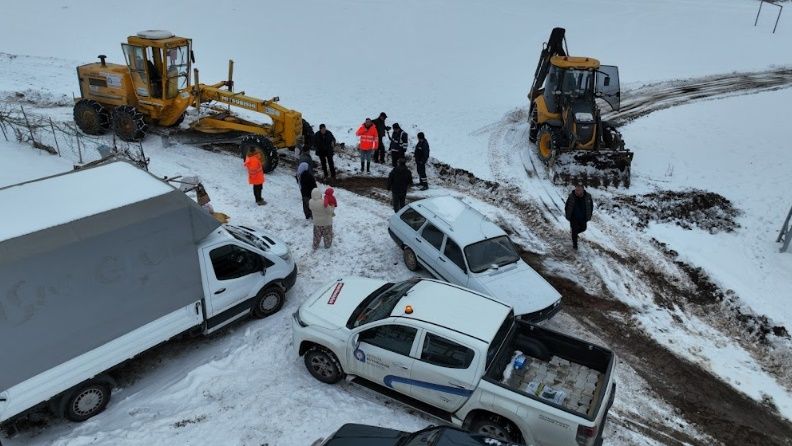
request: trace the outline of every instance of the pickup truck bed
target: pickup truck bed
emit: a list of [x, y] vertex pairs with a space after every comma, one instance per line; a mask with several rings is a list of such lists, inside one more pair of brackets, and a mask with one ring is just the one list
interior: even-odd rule
[[507, 339], [487, 373], [486, 378], [527, 396], [592, 421], [596, 418], [600, 410], [613, 365], [613, 355], [610, 351], [574, 338], [521, 321], [517, 321], [515, 329]]

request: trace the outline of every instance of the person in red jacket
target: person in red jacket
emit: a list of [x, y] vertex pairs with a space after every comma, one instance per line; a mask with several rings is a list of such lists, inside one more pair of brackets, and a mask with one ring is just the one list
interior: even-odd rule
[[262, 198], [262, 193], [263, 185], [265, 181], [265, 177], [261, 160], [261, 154], [255, 150], [250, 150], [247, 155], [244, 164], [248, 171], [248, 180], [249, 184], [253, 185], [253, 191], [255, 200], [258, 205], [265, 205], [266, 203]]
[[378, 133], [376, 128], [370, 118], [366, 118], [365, 122], [360, 127], [355, 134], [360, 137], [359, 145], [361, 165], [360, 171], [363, 172], [365, 167], [365, 172], [370, 172], [370, 166], [372, 154], [378, 147]]

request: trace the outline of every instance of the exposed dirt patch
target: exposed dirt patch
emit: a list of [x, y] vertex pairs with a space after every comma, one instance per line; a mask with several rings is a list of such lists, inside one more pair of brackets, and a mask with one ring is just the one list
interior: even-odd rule
[[638, 228], [645, 228], [650, 222], [665, 223], [671, 223], [686, 229], [701, 228], [711, 233], [724, 232], [732, 232], [740, 226], [735, 220], [740, 213], [728, 199], [716, 193], [700, 190], [686, 190], [684, 191], [663, 191], [640, 195], [622, 195], [614, 197], [612, 202], [604, 202], [598, 207], [613, 212], [620, 211], [629, 213]]

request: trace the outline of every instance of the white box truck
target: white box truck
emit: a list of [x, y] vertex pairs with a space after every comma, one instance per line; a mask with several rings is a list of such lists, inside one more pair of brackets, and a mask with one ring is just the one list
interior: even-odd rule
[[122, 161], [32, 181], [0, 189], [0, 200], [4, 215], [0, 230], [0, 422], [6, 421], [46, 401], [56, 414], [80, 422], [104, 410], [114, 384], [109, 371], [115, 366], [181, 333], [194, 332], [207, 334], [247, 314], [261, 318], [280, 310], [287, 290], [295, 283], [297, 271], [287, 246], [273, 236], [247, 228], [220, 224], [186, 195], [152, 175]]

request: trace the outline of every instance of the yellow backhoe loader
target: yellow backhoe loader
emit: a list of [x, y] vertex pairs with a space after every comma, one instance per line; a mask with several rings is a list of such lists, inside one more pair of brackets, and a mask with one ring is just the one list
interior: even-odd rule
[[630, 186], [630, 167], [634, 153], [626, 149], [620, 133], [615, 127], [602, 120], [598, 101], [606, 103], [614, 110], [618, 110], [620, 103], [620, 87], [617, 67], [601, 65], [597, 59], [586, 57], [571, 57], [565, 47], [565, 29], [554, 28], [541, 53], [529, 96], [530, 103], [530, 125], [529, 138], [536, 146], [538, 157], [546, 164], [554, 183], [579, 183], [595, 186]]
[[[104, 54], [99, 56], [100, 62], [77, 67], [81, 97], [75, 100], [74, 119], [78, 127], [85, 133], [95, 135], [112, 129], [116, 136], [125, 141], [138, 141], [145, 137], [147, 126], [174, 127], [180, 125], [190, 105], [200, 110], [199, 118], [190, 124], [190, 129], [204, 133], [221, 133], [236, 132], [245, 134], [240, 143], [241, 154], [245, 156], [251, 149], [262, 153], [265, 172], [272, 171], [278, 163], [277, 148], [295, 148], [311, 129], [299, 112], [280, 106], [279, 98], [259, 99], [234, 91], [233, 72], [233, 61], [229, 61], [228, 79], [211, 85], [199, 83], [198, 69], [194, 69], [194, 83], [191, 84], [190, 72], [194, 59], [191, 39], [175, 36], [168, 31], [148, 30], [129, 37], [122, 46], [127, 65], [106, 63]], [[272, 124], [260, 124], [243, 119], [230, 111], [232, 106], [267, 115], [271, 118]]]

